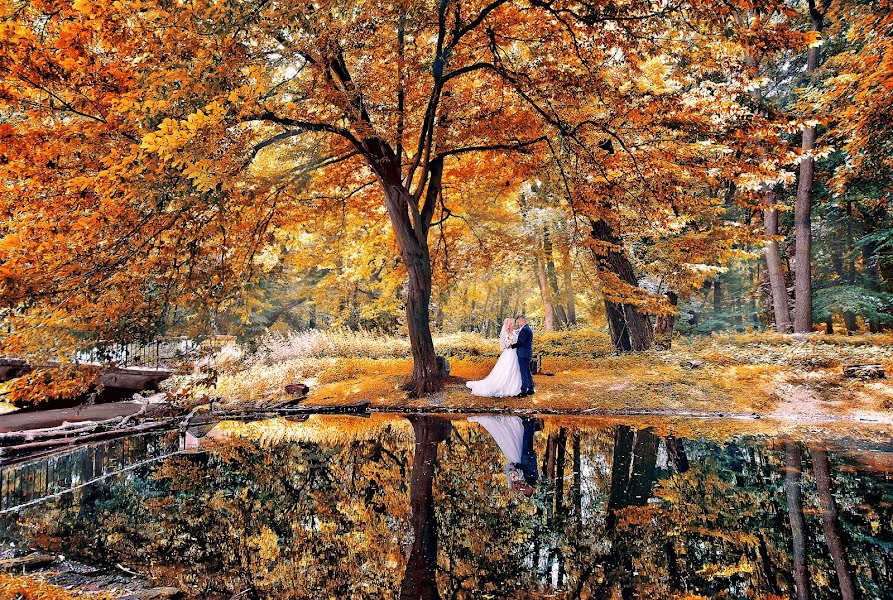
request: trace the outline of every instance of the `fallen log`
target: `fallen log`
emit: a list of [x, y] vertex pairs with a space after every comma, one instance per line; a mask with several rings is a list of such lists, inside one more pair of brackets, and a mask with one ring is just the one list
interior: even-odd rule
[[159, 429], [172, 426], [171, 420], [146, 422], [130, 427], [113, 429], [84, 435], [63, 437], [0, 447], [0, 455], [3, 459], [28, 452], [43, 450], [88, 442], [96, 441]]
[[885, 378], [885, 373], [882, 364], [852, 364], [843, 367], [843, 373], [845, 377], [863, 379], [878, 379]]
[[183, 593], [180, 589], [172, 587], [160, 587], [132, 592], [122, 597], [121, 600], [147, 600], [178, 599], [184, 597]]
[[36, 569], [47, 566], [55, 562], [55, 557], [51, 555], [34, 552], [24, 556], [0, 560], [0, 571], [24, 571]]
[[190, 423], [194, 425], [204, 424], [212, 421], [253, 419], [258, 420], [268, 418], [283, 417], [320, 414], [368, 415], [371, 404], [369, 400], [362, 400], [350, 404], [330, 405], [304, 405], [296, 407], [277, 408], [273, 407], [262, 407], [250, 410], [239, 409], [238, 405], [225, 405], [211, 415], [197, 415]]

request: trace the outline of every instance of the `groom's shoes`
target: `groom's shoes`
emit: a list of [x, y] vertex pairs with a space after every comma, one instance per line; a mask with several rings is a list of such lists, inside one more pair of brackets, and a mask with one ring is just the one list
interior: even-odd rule
[[525, 397], [527, 394], [527, 392], [523, 391], [513, 397], [518, 398]]

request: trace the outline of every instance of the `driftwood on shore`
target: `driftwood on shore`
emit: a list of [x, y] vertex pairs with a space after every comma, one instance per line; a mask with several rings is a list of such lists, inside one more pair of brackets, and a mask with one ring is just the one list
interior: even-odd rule
[[66, 422], [59, 426], [0, 432], [0, 464], [32, 454], [79, 444], [104, 440], [157, 430], [165, 429], [186, 431], [189, 427], [227, 420], [251, 421], [282, 417], [287, 418], [304, 417], [314, 414], [335, 414], [369, 416], [370, 402], [364, 400], [346, 405], [326, 405], [290, 406], [287, 402], [267, 407], [246, 407], [239, 405], [224, 405], [212, 411], [205, 405], [195, 408], [187, 414], [175, 414], [163, 417], [165, 410], [156, 409], [150, 413], [146, 409], [146, 405], [138, 412], [101, 421]]
[[48, 566], [56, 561], [56, 557], [48, 554], [36, 552], [33, 552], [24, 556], [0, 560], [0, 571], [14, 571], [19, 572], [37, 569]]

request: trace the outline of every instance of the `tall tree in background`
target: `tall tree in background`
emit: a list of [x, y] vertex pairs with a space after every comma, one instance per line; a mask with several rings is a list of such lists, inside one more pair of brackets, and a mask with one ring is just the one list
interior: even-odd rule
[[[812, 331], [813, 306], [812, 275], [812, 240], [811, 219], [815, 182], [815, 158], [809, 153], [815, 148], [816, 136], [816, 125], [810, 122], [802, 130], [802, 149], [804, 153], [800, 160], [798, 184], [795, 205], [795, 296], [794, 333], [807, 333]], [[810, 20], [813, 30], [820, 34], [824, 26], [824, 17], [817, 7], [815, 0], [809, 0], [808, 4]], [[808, 77], [812, 76], [820, 65], [820, 47], [814, 43], [808, 50], [806, 73]]]

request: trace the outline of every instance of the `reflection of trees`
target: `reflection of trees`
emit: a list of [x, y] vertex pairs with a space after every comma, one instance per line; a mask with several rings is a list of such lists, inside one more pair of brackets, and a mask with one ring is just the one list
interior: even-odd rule
[[[54, 506], [31, 511], [22, 524], [35, 547], [126, 566], [203, 597], [304, 598], [310, 597], [409, 598], [551, 597], [560, 598], [791, 597], [795, 596], [792, 516], [800, 515], [804, 563], [812, 577], [813, 598], [885, 598], [893, 587], [893, 486], [883, 477], [850, 470], [843, 456], [811, 447], [808, 456], [794, 443], [787, 447], [685, 440], [621, 426], [608, 429], [557, 427], [537, 436], [536, 445], [543, 462], [541, 488], [534, 503], [506, 489], [501, 452], [488, 434], [475, 427], [464, 428], [430, 416], [412, 419], [413, 446], [403, 434], [410, 429], [402, 419], [371, 440], [336, 439], [263, 446], [237, 439], [205, 455], [172, 460], [149, 476], [146, 471], [121, 482], [91, 488]], [[797, 499], [789, 512], [787, 487]]]
[[245, 440], [232, 440], [204, 457], [177, 458], [160, 467], [152, 477], [133, 478], [127, 485], [115, 484], [97, 495], [94, 514], [78, 517], [78, 508], [65, 505], [39, 516], [47, 545], [82, 558], [120, 564], [165, 583], [182, 586], [199, 597], [291, 598], [342, 597], [396, 597], [404, 562], [400, 544], [408, 507], [406, 482], [402, 474], [410, 459], [407, 445], [396, 435], [387, 432], [376, 441], [322, 445], [315, 443], [278, 444], [266, 449]]
[[845, 600], [853, 600], [856, 596], [847, 556], [843, 532], [840, 525], [835, 501], [832, 492], [831, 473], [830, 462], [826, 451], [818, 448], [810, 448], [812, 461], [822, 518], [825, 541], [832, 557], [841, 596]]

